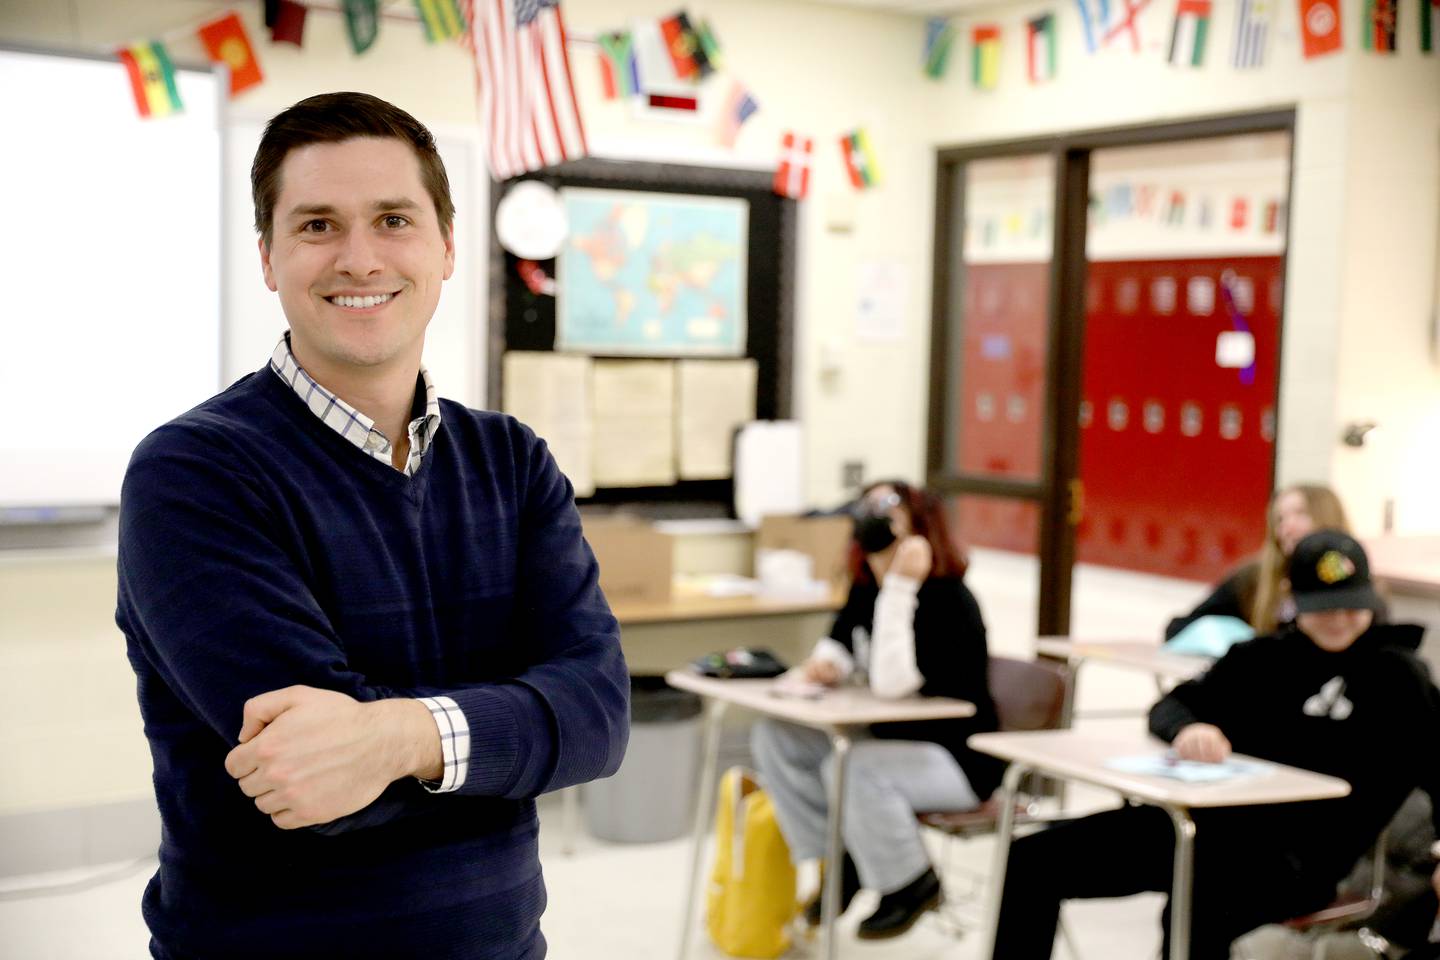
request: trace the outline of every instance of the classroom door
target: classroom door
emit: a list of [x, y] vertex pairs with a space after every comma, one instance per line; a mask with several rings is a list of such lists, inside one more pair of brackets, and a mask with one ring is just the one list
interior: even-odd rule
[[[932, 392], [929, 484], [946, 495], [952, 523], [966, 548], [991, 548], [990, 567], [1008, 566], [1003, 578], [1013, 586], [1019, 579], [1039, 594], [1054, 593], [1054, 551], [1046, 549], [1047, 518], [1055, 507], [1051, 493], [1055, 395], [1052, 383], [1053, 324], [1051, 311], [1057, 162], [1050, 153], [967, 159], [943, 167], [938, 242], [933, 363], [936, 382], [945, 386]], [[1032, 635], [1051, 626], [1039, 621], [1004, 625], [1001, 631]], [[984, 579], [987, 570], [979, 567], [974, 576]]]
[[[1114, 588], [1113, 570], [1212, 581], [1259, 546], [1274, 466], [1281, 310], [1293, 110], [942, 149], [938, 161], [928, 483], [948, 497], [961, 540], [986, 561], [972, 568], [972, 584], [1032, 601], [1034, 619], [1002, 628], [1025, 636], [1097, 633], [1113, 595], [1071, 594], [1076, 560], [1103, 572], [1108, 589]], [[1144, 612], [1156, 632], [1173, 610]], [[1072, 599], [1080, 622], [1100, 610], [1093, 624], [1071, 627]], [[989, 565], [1005, 571], [992, 581], [982, 570]]]
[[1261, 546], [1273, 474], [1290, 141], [1288, 133], [1276, 132], [1093, 151], [1090, 160], [1090, 199], [1086, 247], [1086, 310], [1081, 398], [1079, 475], [1085, 491], [1085, 513], [1076, 531], [1079, 562], [1190, 580], [1216, 581]]

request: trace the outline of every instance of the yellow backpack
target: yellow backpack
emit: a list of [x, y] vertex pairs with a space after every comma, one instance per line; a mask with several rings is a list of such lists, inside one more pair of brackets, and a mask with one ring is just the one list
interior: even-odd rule
[[796, 912], [796, 872], [774, 814], [771, 798], [760, 788], [753, 774], [738, 766], [726, 771], [720, 782], [716, 821], [716, 855], [707, 897], [707, 928], [714, 943], [727, 955], [754, 958], [776, 958], [791, 946], [788, 925]]

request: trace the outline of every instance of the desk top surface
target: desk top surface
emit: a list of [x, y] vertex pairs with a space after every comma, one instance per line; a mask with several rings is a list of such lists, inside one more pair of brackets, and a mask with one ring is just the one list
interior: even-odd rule
[[1372, 575], [1390, 586], [1430, 594], [1440, 594], [1440, 536], [1395, 536], [1391, 535], [1365, 539], [1364, 543]]
[[768, 616], [834, 612], [844, 605], [846, 590], [836, 587], [825, 595], [797, 598], [750, 595], [716, 597], [688, 591], [676, 591], [667, 602], [650, 603], [618, 601], [612, 605], [612, 611], [621, 625], [634, 624], [763, 617]]
[[1209, 657], [1176, 654], [1166, 651], [1153, 641], [1079, 641], [1064, 637], [1041, 637], [1037, 642], [1037, 651], [1043, 655], [1075, 661], [1086, 660], [1102, 661], [1142, 670], [1169, 679], [1185, 680], [1201, 674], [1215, 662]]
[[1159, 740], [1140, 733], [1099, 735], [1075, 730], [985, 733], [971, 736], [967, 742], [973, 749], [1057, 775], [1103, 787], [1146, 802], [1187, 808], [1240, 806], [1339, 798], [1349, 794], [1350, 784], [1338, 778], [1236, 754], [1235, 758], [1264, 764], [1271, 769], [1264, 772], [1211, 783], [1191, 783], [1110, 769], [1104, 763], [1115, 758], [1165, 754], [1169, 748]]
[[749, 708], [764, 714], [814, 728], [832, 729], [890, 722], [965, 718], [975, 714], [975, 706], [967, 701], [945, 698], [916, 697], [888, 700], [877, 697], [867, 689], [849, 686], [834, 688], [818, 699], [798, 699], [775, 696], [771, 691], [775, 681], [767, 679], [720, 679], [700, 676], [688, 670], [675, 670], [666, 674], [666, 681], [673, 687]]

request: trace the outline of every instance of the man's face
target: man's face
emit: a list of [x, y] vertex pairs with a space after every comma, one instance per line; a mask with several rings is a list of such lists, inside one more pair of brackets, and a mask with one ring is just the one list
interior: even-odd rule
[[1297, 614], [1296, 621], [1298, 627], [1322, 650], [1338, 653], [1348, 649], [1371, 625], [1374, 616], [1370, 609], [1340, 609], [1317, 612], [1302, 612]]
[[442, 233], [433, 203], [422, 183], [418, 159], [409, 145], [397, 139], [359, 138], [337, 143], [312, 144], [289, 152], [282, 165], [271, 244], [259, 243], [266, 286], [278, 293], [291, 330], [292, 347], [301, 363], [317, 375], [354, 372], [398, 362], [418, 365], [426, 327], [436, 308], [443, 282], [454, 270], [453, 230]]

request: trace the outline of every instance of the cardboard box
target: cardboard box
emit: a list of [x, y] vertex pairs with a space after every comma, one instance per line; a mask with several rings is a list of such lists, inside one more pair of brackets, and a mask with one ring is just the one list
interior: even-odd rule
[[664, 603], [670, 599], [674, 563], [672, 538], [653, 529], [649, 524], [625, 518], [582, 518], [583, 533], [597, 559], [601, 588], [612, 607], [630, 603]]
[[793, 550], [810, 557], [813, 563], [813, 577], [842, 587], [848, 580], [847, 561], [849, 544], [852, 538], [853, 522], [849, 515], [813, 517], [771, 515], [762, 517], [756, 536], [756, 549]]

